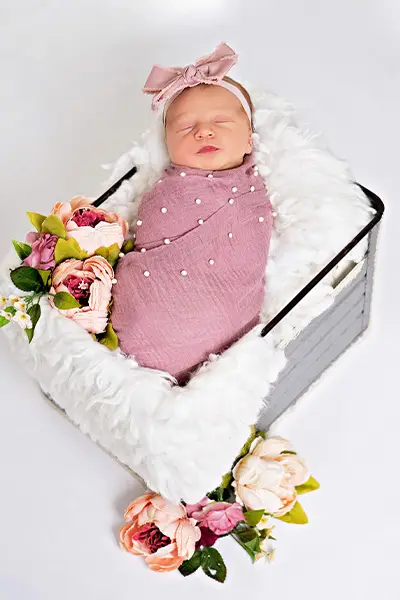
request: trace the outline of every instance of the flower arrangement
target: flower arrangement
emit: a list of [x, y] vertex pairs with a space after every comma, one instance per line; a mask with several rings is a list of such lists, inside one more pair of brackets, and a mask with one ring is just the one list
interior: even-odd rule
[[132, 502], [125, 512], [125, 524], [120, 531], [121, 547], [131, 554], [144, 557], [146, 563], [153, 571], [166, 572], [178, 569], [183, 576], [191, 575], [201, 567], [206, 575], [220, 582], [224, 582], [227, 574], [226, 566], [220, 553], [214, 546], [218, 539], [229, 535], [246, 551], [254, 563], [264, 557], [268, 562], [272, 560], [274, 553], [272, 532], [274, 528], [271, 520], [276, 519], [294, 524], [304, 524], [308, 522], [307, 516], [298, 500], [298, 496], [319, 488], [319, 483], [312, 477], [306, 464], [295, 452], [289, 441], [279, 437], [268, 437], [253, 426], [250, 437], [235, 460], [231, 471], [224, 476], [219, 486], [194, 505], [182, 503], [174, 505], [158, 494], [149, 491]]
[[114, 268], [120, 256], [133, 249], [133, 240], [126, 240], [129, 224], [117, 214], [94, 207], [88, 199], [82, 196], [77, 196], [65, 203], [56, 203], [49, 216], [28, 212], [28, 216], [36, 231], [28, 233], [25, 243], [13, 241], [14, 248], [22, 262], [20, 266], [10, 271], [10, 277], [16, 287], [28, 295], [0, 297], [0, 328], [14, 321], [25, 330], [30, 343], [33, 337], [36, 325], [41, 315], [40, 298], [47, 294], [51, 306], [66, 317], [77, 323], [101, 343], [111, 349], [118, 347], [118, 340], [109, 319], [112, 296], [112, 285], [116, 283], [114, 276]]
[[[274, 556], [273, 518], [295, 524], [308, 523], [307, 516], [298, 500], [298, 496], [319, 488], [319, 483], [312, 477], [306, 464], [295, 452], [289, 441], [279, 437], [268, 437], [252, 425], [250, 436], [233, 463], [231, 470], [223, 476], [219, 486], [193, 505], [182, 502], [177, 506], [150, 490], [132, 502], [125, 512], [125, 523], [120, 532], [121, 548], [134, 555], [142, 556], [152, 571], [165, 572], [177, 570], [186, 577], [201, 568], [206, 575], [220, 582], [225, 581], [227, 570], [222, 556], [214, 546], [220, 537], [230, 536], [245, 550], [254, 563], [264, 557], [269, 562]], [[97, 341], [111, 349], [117, 348], [118, 340], [109, 320], [112, 301], [112, 287], [116, 282], [114, 268], [120, 257], [134, 249], [134, 241], [127, 238], [129, 224], [117, 214], [94, 207], [86, 197], [76, 196], [68, 202], [55, 204], [49, 217], [29, 212], [28, 216], [36, 231], [27, 233], [25, 243], [12, 241], [22, 263], [10, 271], [10, 277], [15, 286], [26, 294], [22, 296], [0, 296], [0, 328], [14, 322], [25, 330], [29, 343], [33, 339], [35, 328], [41, 316], [40, 298], [47, 295], [50, 306], [85, 329]]]

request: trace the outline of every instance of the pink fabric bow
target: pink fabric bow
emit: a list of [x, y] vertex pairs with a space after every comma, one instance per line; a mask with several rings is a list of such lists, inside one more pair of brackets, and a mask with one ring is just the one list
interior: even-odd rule
[[153, 66], [142, 91], [149, 94], [155, 94], [152, 101], [152, 107], [155, 111], [161, 102], [170, 100], [184, 89], [188, 87], [193, 87], [201, 83], [212, 84], [218, 83], [232, 67], [237, 62], [238, 56], [227, 44], [222, 42], [218, 46], [213, 53], [208, 56], [200, 58], [195, 64], [184, 67], [174, 67], [170, 68], [157, 65]]

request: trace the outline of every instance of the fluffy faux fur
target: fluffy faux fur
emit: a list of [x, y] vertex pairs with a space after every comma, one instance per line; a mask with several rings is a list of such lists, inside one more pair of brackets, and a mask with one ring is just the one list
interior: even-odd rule
[[[283, 347], [294, 331], [303, 328], [332, 302], [332, 273], [311, 293], [265, 338], [260, 338], [261, 324], [220, 356], [212, 355], [184, 388], [177, 387], [169, 374], [141, 367], [119, 351], [111, 352], [93, 340], [85, 331], [50, 308], [46, 299], [42, 299], [42, 315], [30, 346], [23, 331], [13, 324], [3, 328], [12, 348], [38, 383], [82, 430], [143, 478], [148, 486], [172, 501], [195, 502], [219, 484], [221, 475], [229, 470], [233, 459], [249, 434], [249, 424], [255, 423], [263, 400], [285, 364]], [[260, 174], [266, 181], [274, 208], [277, 213], [267, 269], [267, 283], [262, 321], [267, 322], [368, 222], [370, 207], [363, 193], [353, 182], [345, 163], [332, 155], [318, 136], [304, 129], [298, 124], [293, 108], [284, 100], [268, 93], [252, 91], [255, 108], [254, 148]], [[118, 160], [109, 183], [113, 183], [135, 164], [139, 172], [123, 185], [103, 206], [119, 212], [133, 224], [141, 196], [159, 177], [168, 160], [163, 139], [161, 121], [157, 118], [153, 130], [144, 135], [143, 140]], [[10, 255], [2, 265], [0, 287], [2, 294], [18, 293], [9, 280], [9, 268], [17, 265], [19, 261]], [[360, 260], [365, 249], [359, 246], [352, 259]]]

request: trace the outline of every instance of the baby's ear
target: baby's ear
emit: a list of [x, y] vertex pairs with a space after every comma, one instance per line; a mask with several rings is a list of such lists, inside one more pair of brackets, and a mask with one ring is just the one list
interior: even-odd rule
[[252, 132], [250, 132], [249, 136], [248, 143], [246, 151], [246, 154], [250, 154], [252, 152], [253, 146]]

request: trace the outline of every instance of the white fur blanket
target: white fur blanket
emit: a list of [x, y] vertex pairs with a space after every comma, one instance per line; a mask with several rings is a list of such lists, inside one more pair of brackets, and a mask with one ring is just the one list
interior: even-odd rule
[[[118, 351], [112, 352], [94, 341], [85, 331], [50, 308], [46, 299], [42, 299], [42, 313], [31, 346], [18, 326], [10, 325], [3, 329], [14, 351], [32, 376], [81, 429], [144, 479], [148, 486], [172, 501], [195, 502], [219, 484], [221, 476], [230, 469], [232, 461], [249, 433], [249, 425], [255, 422], [263, 401], [286, 361], [282, 347], [296, 329], [301, 329], [331, 304], [332, 274], [323, 280], [265, 339], [259, 336], [262, 326], [258, 326], [220, 356], [211, 356], [185, 387], [176, 386], [168, 374], [141, 367]], [[294, 110], [286, 101], [269, 93], [252, 91], [255, 108], [255, 152], [260, 174], [267, 183], [276, 216], [267, 272], [267, 291], [261, 320], [266, 323], [368, 222], [370, 209], [367, 199], [353, 182], [346, 165], [331, 154], [318, 136], [304, 129], [298, 124]], [[142, 193], [156, 181], [167, 161], [159, 118], [152, 131], [145, 134], [142, 141], [117, 161], [110, 183], [114, 182], [135, 164], [139, 171], [131, 180], [125, 181], [104, 207], [115, 210], [133, 222]], [[0, 293], [18, 293], [9, 280], [9, 268], [17, 266], [19, 260], [11, 253], [2, 264], [0, 276]], [[351, 259], [360, 260], [365, 249], [358, 246]]]

